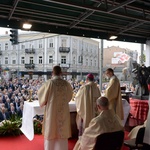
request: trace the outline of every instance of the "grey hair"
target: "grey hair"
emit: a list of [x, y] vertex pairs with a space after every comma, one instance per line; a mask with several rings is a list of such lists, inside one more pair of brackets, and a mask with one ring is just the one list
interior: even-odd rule
[[103, 97], [99, 97], [96, 102], [97, 104], [98, 105], [104, 107], [108, 107], [109, 106], [109, 102], [107, 97], [101, 96]]

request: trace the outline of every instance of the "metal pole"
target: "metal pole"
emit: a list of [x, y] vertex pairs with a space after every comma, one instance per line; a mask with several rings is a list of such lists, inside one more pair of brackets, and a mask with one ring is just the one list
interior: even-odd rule
[[143, 61], [143, 57], [144, 53], [143, 55], [144, 48], [144, 44], [141, 44], [141, 58], [140, 63], [142, 66], [144, 59]]
[[99, 43], [100, 43], [100, 51], [99, 56], [100, 54], [99, 61], [99, 65], [100, 63], [99, 68], [99, 84], [101, 91], [102, 89], [102, 83], [103, 69], [103, 40], [101, 39]]
[[18, 66], [17, 73], [18, 80], [19, 78], [19, 44], [17, 44], [18, 54], [17, 53], [18, 57], [18, 61], [17, 59]]
[[81, 74], [81, 79], [82, 81], [83, 71], [82, 73], [83, 61], [83, 41], [85, 38], [86, 37], [82, 38], [82, 44], [81, 57], [81, 69], [80, 76]]

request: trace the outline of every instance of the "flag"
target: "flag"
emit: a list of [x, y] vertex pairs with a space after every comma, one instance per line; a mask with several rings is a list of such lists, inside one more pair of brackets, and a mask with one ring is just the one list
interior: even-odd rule
[[122, 63], [124, 63], [129, 60], [130, 56], [128, 54], [124, 53], [120, 54], [116, 57], [120, 59], [118, 60]]

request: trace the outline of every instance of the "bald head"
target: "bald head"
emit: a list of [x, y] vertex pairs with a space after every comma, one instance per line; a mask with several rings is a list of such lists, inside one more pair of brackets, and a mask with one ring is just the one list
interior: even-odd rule
[[109, 104], [108, 98], [103, 96], [101, 98], [100, 96], [97, 100], [97, 105], [104, 108], [108, 108]]

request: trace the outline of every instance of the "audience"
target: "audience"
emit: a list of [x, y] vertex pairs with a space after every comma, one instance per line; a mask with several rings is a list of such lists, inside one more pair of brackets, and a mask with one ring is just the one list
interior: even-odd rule
[[8, 81], [1, 80], [0, 89], [0, 122], [6, 119], [10, 119], [11, 117], [15, 115], [15, 116], [19, 115], [18, 116], [22, 117], [23, 108], [24, 102], [25, 101], [29, 99], [29, 91], [31, 88], [33, 92], [32, 94], [32, 98], [33, 100], [37, 100], [37, 91], [41, 85], [42, 85], [43, 81], [41, 78], [34, 80], [33, 78], [32, 80], [26, 79], [21, 79], [15, 78], [15, 79]]
[[8, 112], [7, 111], [5, 107], [1, 107], [0, 110], [0, 122], [4, 120], [9, 120], [10, 117]]

